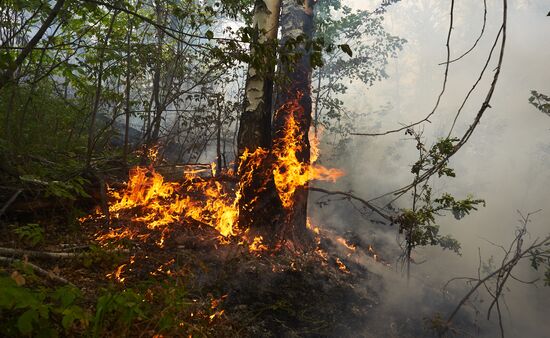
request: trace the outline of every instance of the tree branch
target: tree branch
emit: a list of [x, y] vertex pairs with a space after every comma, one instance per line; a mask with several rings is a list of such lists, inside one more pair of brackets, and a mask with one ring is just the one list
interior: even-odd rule
[[312, 191], [324, 193], [328, 195], [342, 195], [360, 202], [369, 209], [377, 214], [386, 220], [390, 222], [393, 222], [392, 217], [384, 213], [377, 207], [368, 201], [365, 200], [350, 193], [339, 191], [331, 191], [321, 188], [313, 187], [309, 187], [309, 190]]

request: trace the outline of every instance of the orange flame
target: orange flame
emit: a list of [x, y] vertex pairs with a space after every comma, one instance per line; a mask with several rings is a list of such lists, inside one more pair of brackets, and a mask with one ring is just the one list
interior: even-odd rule
[[[239, 213], [239, 201], [245, 188], [251, 187], [258, 171], [268, 157], [273, 158], [268, 171], [273, 173], [276, 189], [283, 206], [288, 209], [292, 206], [296, 190], [307, 185], [310, 180], [324, 180], [333, 181], [345, 174], [341, 170], [328, 168], [314, 163], [319, 156], [318, 139], [311, 135], [310, 154], [310, 161], [301, 161], [298, 154], [305, 149], [304, 139], [294, 113], [299, 107], [297, 98], [284, 107], [289, 114], [280, 137], [276, 138], [271, 151], [261, 148], [251, 151], [245, 150], [240, 159], [240, 165], [245, 167], [239, 169], [240, 180], [234, 190], [229, 189], [218, 181], [202, 178], [195, 173], [185, 173], [182, 182], [168, 182], [152, 167], [135, 167], [130, 172], [128, 182], [123, 190], [119, 191], [112, 189], [108, 191], [110, 198], [115, 201], [108, 207], [111, 219], [128, 219], [137, 224], [144, 224], [149, 233], [133, 229], [129, 227], [112, 229], [107, 233], [97, 235], [96, 239], [101, 242], [122, 238], [146, 240], [152, 236], [159, 247], [163, 247], [175, 224], [180, 225], [196, 222], [207, 225], [217, 230], [221, 242], [233, 236], [244, 235], [237, 225]], [[254, 252], [267, 250], [262, 237], [256, 237], [249, 245], [249, 251]], [[146, 151], [150, 160], [154, 161], [158, 160], [158, 146]], [[256, 194], [267, 188], [265, 184], [257, 184]], [[212, 175], [216, 175], [216, 171], [221, 169], [212, 164], [211, 169]], [[313, 231], [318, 234], [318, 228], [312, 227]]]
[[301, 131], [294, 114], [290, 114], [286, 121], [281, 137], [275, 140], [273, 151], [276, 158], [273, 171], [275, 183], [278, 193], [284, 207], [289, 209], [293, 204], [293, 199], [296, 189], [305, 186], [310, 180], [316, 180], [335, 181], [344, 175], [343, 171], [339, 169], [329, 168], [314, 163], [317, 159], [319, 154], [318, 145], [319, 141], [314, 136], [310, 145], [310, 163], [299, 161], [297, 154], [303, 149], [304, 145], [300, 137]]
[[[222, 185], [218, 182], [205, 180], [193, 174], [185, 174], [185, 184], [173, 182], [165, 182], [163, 177], [152, 168], [137, 167], [130, 170], [130, 177], [125, 189], [121, 192], [109, 190], [110, 197], [116, 201], [109, 206], [109, 211], [113, 218], [120, 218], [121, 212], [135, 210], [132, 221], [146, 223], [147, 228], [152, 230], [157, 229], [161, 232], [161, 238], [156, 242], [159, 246], [163, 247], [166, 235], [172, 230], [168, 225], [188, 219], [209, 225], [216, 229], [222, 237], [232, 236], [236, 234], [236, 224], [238, 212], [235, 202], [229, 193], [225, 192]], [[128, 229], [115, 229], [108, 233], [95, 238], [101, 242], [111, 239], [124, 238], [133, 238], [147, 235], [139, 235]], [[192, 198], [195, 194], [198, 198]]]
[[335, 260], [338, 267], [340, 271], [344, 272], [345, 273], [349, 274], [350, 272], [346, 265], [338, 258], [335, 259]]
[[263, 236], [259, 236], [254, 238], [252, 243], [249, 246], [249, 252], [254, 253], [259, 253], [259, 252], [268, 250], [268, 247], [264, 244], [263, 243]]
[[336, 240], [338, 242], [348, 249], [349, 250], [353, 252], [356, 250], [356, 246], [352, 244], [349, 244], [345, 239], [341, 237], [337, 237]]

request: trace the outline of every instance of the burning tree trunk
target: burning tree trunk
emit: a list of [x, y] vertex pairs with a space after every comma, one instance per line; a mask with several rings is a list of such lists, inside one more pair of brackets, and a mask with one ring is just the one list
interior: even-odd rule
[[249, 66], [245, 92], [244, 111], [240, 119], [237, 144], [238, 150], [238, 174], [240, 178], [239, 224], [263, 232], [274, 230], [272, 226], [277, 223], [274, 218], [279, 213], [280, 203], [277, 198], [269, 163], [268, 150], [271, 146], [271, 120], [273, 85], [273, 76], [276, 63], [276, 40], [279, 24], [280, 0], [256, 0], [253, 25], [255, 36], [251, 50], [252, 59]]
[[294, 0], [283, 0], [282, 19], [282, 45], [294, 48], [290, 53], [285, 53], [279, 66], [280, 74], [286, 79], [279, 87], [276, 103], [277, 108], [273, 121], [271, 121], [271, 106], [273, 86], [273, 72], [276, 46], [268, 46], [276, 36], [279, 2], [258, 2], [256, 7], [255, 28], [260, 34], [252, 51], [253, 55], [246, 88], [245, 111], [241, 117], [238, 144], [240, 159], [238, 171], [240, 179], [239, 202], [239, 223], [241, 228], [248, 227], [254, 235], [263, 234], [265, 240], [272, 243], [277, 240], [290, 240], [296, 248], [307, 249], [313, 244], [312, 238], [307, 229], [307, 215], [308, 181], [315, 178], [326, 179], [334, 173], [324, 168], [314, 168], [311, 164], [308, 134], [311, 122], [311, 70], [310, 53], [307, 46], [313, 35], [313, 0], [298, 1]]
[[[312, 102], [311, 97], [311, 70], [310, 53], [306, 47], [306, 43], [311, 40], [313, 33], [313, 14], [314, 0], [283, 0], [281, 24], [282, 30], [282, 46], [291, 41], [301, 41], [292, 52], [296, 57], [292, 63], [280, 63], [280, 71], [284, 78], [282, 85], [278, 88], [276, 103], [277, 110], [274, 117], [273, 126], [274, 136], [273, 147], [277, 153], [282, 154], [278, 148], [289, 147], [288, 141], [289, 135], [294, 139], [293, 144], [295, 159], [300, 163], [299, 170], [306, 170], [310, 165], [310, 145], [308, 134], [311, 123]], [[295, 191], [285, 191], [285, 183], [280, 181], [279, 176], [289, 170], [288, 163], [283, 162], [280, 166], [276, 166], [274, 173], [279, 193], [287, 213], [283, 229], [283, 236], [293, 240], [297, 243], [307, 237], [306, 232], [308, 189], [308, 183], [297, 186]], [[290, 197], [291, 201], [285, 201], [284, 194]]]

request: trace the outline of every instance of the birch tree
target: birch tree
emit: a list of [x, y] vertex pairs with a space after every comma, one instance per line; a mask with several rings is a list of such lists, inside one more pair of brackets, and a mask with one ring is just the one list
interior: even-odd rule
[[[253, 19], [253, 38], [251, 50], [252, 60], [249, 66], [245, 90], [244, 110], [241, 116], [237, 139], [238, 157], [242, 156], [245, 151], [252, 152], [259, 148], [267, 149], [271, 148], [271, 122], [273, 94], [273, 78], [276, 61], [276, 41], [279, 24], [280, 0], [256, 0]], [[239, 204], [239, 222], [253, 229], [266, 228], [269, 224], [276, 225], [273, 216], [277, 213], [274, 209], [277, 204], [275, 189], [269, 170], [269, 165], [265, 163], [252, 173], [252, 183], [243, 187]], [[249, 164], [246, 159], [240, 164], [240, 168], [248, 168]], [[238, 175], [242, 178], [243, 172], [239, 171]]]

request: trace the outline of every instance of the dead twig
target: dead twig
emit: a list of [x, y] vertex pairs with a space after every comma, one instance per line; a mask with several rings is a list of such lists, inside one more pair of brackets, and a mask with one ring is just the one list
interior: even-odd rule
[[[448, 63], [452, 63], [458, 61], [464, 57], [468, 54], [473, 50], [474, 50], [480, 40], [484, 34], [486, 26], [487, 20], [487, 5], [486, 0], [483, 0], [484, 4], [484, 9], [483, 22], [480, 34], [472, 46], [468, 50], [458, 57], [457, 57], [452, 60], [448, 61]], [[446, 63], [447, 62], [443, 62], [439, 64], [437, 65], [445, 65]]]
[[447, 164], [450, 158], [458, 152], [468, 141], [479, 124], [486, 110], [491, 107], [490, 103], [497, 84], [502, 67], [504, 57], [504, 53], [507, 37], [507, 17], [508, 15], [507, 0], [503, 0], [502, 24], [497, 35], [487, 58], [487, 64], [493, 56], [493, 54], [499, 40], [501, 41], [499, 50], [498, 63], [491, 83], [485, 98], [480, 107], [474, 119], [468, 128], [458, 140], [449, 154], [445, 156], [431, 167], [427, 169], [411, 183], [405, 186], [368, 200], [370, 202], [392, 195], [395, 196], [390, 203], [396, 200], [419, 184], [427, 180], [431, 177]]

